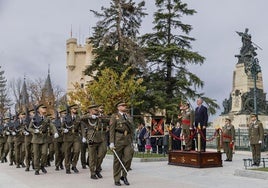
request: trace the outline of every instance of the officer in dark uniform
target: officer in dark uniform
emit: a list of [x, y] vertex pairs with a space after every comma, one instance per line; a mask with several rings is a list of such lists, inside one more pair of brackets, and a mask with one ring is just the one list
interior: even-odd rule
[[75, 104], [69, 106], [70, 112], [70, 114], [67, 110], [67, 113], [64, 119], [63, 130], [64, 135], [63, 136], [64, 147], [65, 163], [66, 174], [71, 174], [70, 168], [71, 169], [76, 173], [80, 173], [79, 172], [77, 168], [77, 164], [79, 157], [81, 146], [81, 140], [82, 142], [81, 133], [81, 121], [79, 116], [78, 115], [78, 106]]
[[83, 142], [87, 142], [88, 144], [89, 161], [89, 165], [91, 177], [91, 179], [95, 179], [102, 178], [102, 176], [100, 172], [101, 170], [101, 165], [105, 156], [107, 151], [106, 140], [106, 127], [101, 123], [101, 119], [99, 117], [98, 105], [92, 105], [87, 109], [89, 109], [89, 113], [87, 116], [83, 117], [81, 122], [83, 126], [82, 127]]
[[253, 164], [254, 165], [259, 166], [261, 157], [261, 145], [263, 141], [264, 137], [264, 131], [262, 122], [257, 119], [257, 115], [255, 114], [251, 114], [250, 116], [251, 120], [248, 131], [249, 136], [249, 140], [252, 152]]
[[123, 181], [125, 185], [129, 185], [129, 183], [127, 179], [127, 174], [124, 169], [121, 165], [119, 159], [120, 159], [124, 166], [127, 171], [131, 170], [130, 169], [131, 163], [133, 156], [133, 150], [134, 152], [133, 145], [132, 146], [134, 131], [133, 132], [134, 127], [133, 120], [126, 112], [127, 112], [127, 105], [124, 101], [119, 101], [116, 105], [118, 112], [114, 114], [113, 114], [110, 120], [110, 149], [117, 153], [119, 160], [114, 154], [114, 158], [113, 171], [114, 181], [116, 186], [120, 186], [121, 185], [120, 180], [122, 180]]
[[34, 160], [35, 174], [35, 175], [39, 175], [39, 170], [41, 169], [43, 173], [47, 173], [45, 166], [47, 163], [48, 143], [47, 138], [48, 140], [48, 133], [49, 129], [53, 131], [54, 137], [54, 138], [58, 138], [59, 136], [55, 126], [53, 126], [49, 118], [46, 117], [47, 109], [45, 105], [41, 104], [39, 105], [38, 105], [36, 109], [37, 109], [38, 113], [36, 113], [29, 125], [29, 130], [33, 135], [32, 141], [33, 145]]

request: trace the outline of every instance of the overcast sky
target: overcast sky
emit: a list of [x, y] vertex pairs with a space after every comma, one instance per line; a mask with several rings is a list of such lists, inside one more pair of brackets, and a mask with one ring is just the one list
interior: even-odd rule
[[[82, 45], [91, 32], [89, 28], [95, 25], [96, 20], [89, 10], [100, 10], [101, 6], [107, 6], [110, 0], [0, 0], [0, 64], [5, 72], [5, 76], [8, 80], [26, 77], [33, 79], [38, 78], [46, 78], [49, 63], [52, 82], [66, 89], [66, 41], [70, 36], [71, 24], [73, 29], [73, 36], [77, 38]], [[205, 83], [203, 90], [207, 96], [216, 99], [220, 106], [225, 98], [228, 98], [232, 88], [233, 72], [238, 59], [234, 57], [238, 53], [242, 44], [241, 39], [234, 31], [244, 32], [245, 28], [249, 28], [249, 32], [252, 36], [253, 42], [259, 45], [264, 50], [257, 50], [258, 56], [262, 70], [264, 83], [264, 89], [266, 93], [268, 89], [268, 28], [266, 21], [268, 14], [267, 8], [268, 4], [267, 0], [196, 0], [183, 0], [188, 3], [188, 7], [196, 10], [197, 14], [183, 18], [184, 22], [192, 25], [194, 30], [189, 34], [197, 40], [192, 44], [193, 50], [198, 52], [206, 58], [204, 65], [192, 67], [191, 70], [198, 75]], [[145, 18], [142, 24], [142, 32], [151, 32], [152, 23], [152, 15], [154, 4], [154, 0], [146, 0], [146, 6], [149, 16]]]

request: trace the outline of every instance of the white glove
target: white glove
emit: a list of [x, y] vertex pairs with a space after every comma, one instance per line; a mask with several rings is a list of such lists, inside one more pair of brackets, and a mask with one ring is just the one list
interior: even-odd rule
[[86, 138], [84, 136], [82, 139], [83, 144], [84, 143], [86, 143]]
[[115, 147], [114, 143], [110, 143], [109, 147], [112, 151], [113, 149], [114, 151]]
[[6, 135], [10, 135], [10, 132], [6, 132]]
[[16, 134], [16, 132], [13, 131], [12, 134], [14, 137]]
[[262, 142], [260, 139], [258, 143], [261, 144]]
[[59, 136], [58, 132], [57, 134], [56, 132], [54, 135], [54, 138], [58, 138]]
[[23, 132], [25, 136], [28, 136], [29, 134], [29, 132], [25, 131]]
[[93, 114], [91, 117], [92, 119], [96, 119], [97, 117], [97, 116]]
[[63, 133], [64, 131], [64, 133], [68, 133], [68, 129], [64, 129]]
[[36, 134], [40, 132], [39, 129], [35, 129], [34, 132], [35, 134], [36, 132]]

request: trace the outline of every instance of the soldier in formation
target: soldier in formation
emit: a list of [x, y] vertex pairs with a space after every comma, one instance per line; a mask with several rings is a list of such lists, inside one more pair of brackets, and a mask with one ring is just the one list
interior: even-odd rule
[[106, 133], [107, 127], [103, 124], [99, 115], [98, 105], [92, 105], [88, 107], [89, 112], [88, 115], [84, 116], [82, 119], [82, 127], [83, 143], [87, 142], [88, 146], [89, 160], [90, 175], [91, 179], [95, 179], [102, 178], [101, 171], [101, 165], [105, 156], [107, 151], [106, 140]]

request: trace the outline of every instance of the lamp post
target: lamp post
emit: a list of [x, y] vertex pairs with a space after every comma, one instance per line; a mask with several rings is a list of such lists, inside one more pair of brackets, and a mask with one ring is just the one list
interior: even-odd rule
[[254, 89], [253, 93], [254, 97], [254, 113], [257, 114], [258, 114], [257, 99], [257, 87], [256, 85], [258, 73], [261, 72], [261, 66], [260, 68], [259, 62], [257, 58], [254, 58], [254, 56], [252, 56], [249, 63], [246, 67], [245, 71], [248, 76], [251, 75], [253, 79], [254, 85]]

